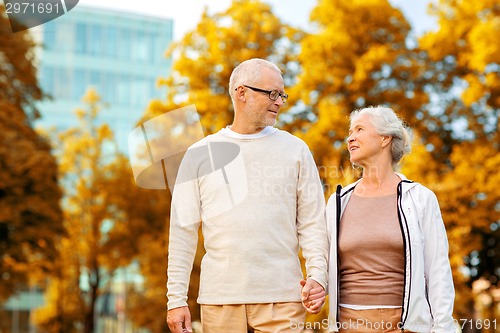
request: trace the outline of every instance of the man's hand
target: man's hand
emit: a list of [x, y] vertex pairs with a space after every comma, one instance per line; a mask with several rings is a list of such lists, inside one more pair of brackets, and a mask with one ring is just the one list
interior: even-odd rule
[[312, 279], [308, 279], [306, 280], [301, 280], [300, 283], [302, 287], [301, 295], [302, 297], [302, 302], [307, 312], [314, 314], [320, 313], [321, 308], [324, 303], [326, 299], [326, 293], [323, 287], [319, 283]]
[[172, 333], [192, 333], [191, 315], [188, 306], [176, 308], [167, 311], [167, 316], [166, 321]]

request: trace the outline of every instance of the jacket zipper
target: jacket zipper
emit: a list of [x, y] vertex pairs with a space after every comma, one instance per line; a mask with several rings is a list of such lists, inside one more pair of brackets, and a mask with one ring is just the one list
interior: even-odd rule
[[432, 311], [432, 307], [429, 300], [428, 289], [427, 276], [424, 275], [425, 283], [425, 294], [427, 303], [429, 307], [431, 317], [434, 321], [434, 316]]
[[336, 323], [339, 323], [339, 319], [340, 319], [339, 315], [340, 309], [339, 303], [340, 287], [340, 267], [339, 244], [339, 233], [341, 213], [341, 193], [342, 187], [339, 183], [336, 190], [336, 209], [337, 207], [336, 214], [336, 237], [337, 251], [336, 255], [337, 259], [337, 287], [336, 285], [337, 293], [337, 302], [336, 307], [337, 305], [336, 318]]
[[[408, 316], [408, 308], [411, 286], [411, 269], [412, 271], [411, 262], [411, 255], [410, 237], [407, 220], [402, 206], [402, 183], [406, 182], [410, 183], [412, 181], [402, 181], [398, 184], [397, 191], [398, 217], [399, 222], [402, 234], [405, 260], [404, 263], [404, 269], [405, 273], [404, 278], [403, 299], [402, 301], [401, 322], [401, 331], [404, 332], [404, 324]], [[410, 281], [407, 281], [407, 273], [409, 270], [409, 277]], [[407, 285], [409, 289], [407, 296], [406, 294], [406, 289]], [[407, 249], [409, 249], [409, 256], [406, 255]], [[407, 302], [404, 301], [408, 298]]]

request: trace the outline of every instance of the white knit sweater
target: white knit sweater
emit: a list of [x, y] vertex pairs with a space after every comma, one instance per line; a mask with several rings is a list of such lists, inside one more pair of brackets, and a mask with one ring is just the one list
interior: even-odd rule
[[327, 246], [323, 191], [312, 155], [304, 142], [289, 133], [270, 127], [255, 135], [240, 135], [227, 128], [203, 139], [188, 150], [181, 165], [173, 193], [169, 243], [167, 296], [169, 309], [187, 305], [187, 291], [198, 238], [198, 230], [201, 223], [206, 253], [202, 261], [198, 304], [246, 304], [300, 301], [300, 281], [303, 277], [298, 256], [299, 246], [306, 261], [307, 276], [315, 280], [325, 287], [327, 279]]

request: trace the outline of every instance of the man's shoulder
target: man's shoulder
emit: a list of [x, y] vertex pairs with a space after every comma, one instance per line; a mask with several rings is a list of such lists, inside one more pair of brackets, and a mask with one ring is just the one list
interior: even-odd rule
[[307, 145], [305, 141], [299, 137], [287, 131], [279, 129], [278, 128], [275, 134], [276, 135], [281, 139], [290, 141], [292, 143], [298, 144], [307, 147]]
[[191, 145], [188, 149], [191, 149], [206, 145], [209, 142], [220, 141], [224, 140], [224, 136], [220, 135], [218, 132], [213, 134], [208, 135], [196, 142]]

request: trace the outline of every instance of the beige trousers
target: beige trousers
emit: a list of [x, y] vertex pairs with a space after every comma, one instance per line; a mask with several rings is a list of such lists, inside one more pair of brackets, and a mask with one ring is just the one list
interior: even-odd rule
[[[364, 310], [355, 310], [341, 307], [340, 310], [339, 317], [340, 333], [401, 333], [402, 331], [400, 327], [401, 312], [401, 308], [376, 309]], [[406, 330], [405, 330], [405, 333], [412, 333]]]
[[203, 333], [245, 333], [249, 332], [260, 333], [281, 333], [290, 332], [297, 333], [302, 331], [298, 329], [305, 319], [305, 310], [301, 302], [289, 302], [285, 303], [248, 304], [236, 305], [201, 305], [201, 318], [203, 329]]

